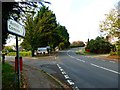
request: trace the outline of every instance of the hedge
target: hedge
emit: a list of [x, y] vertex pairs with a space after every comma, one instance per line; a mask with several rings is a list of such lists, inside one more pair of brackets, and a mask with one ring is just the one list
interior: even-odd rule
[[[29, 52], [31, 51], [27, 52], [23, 51], [25, 52], [19, 52], [19, 55], [23, 57], [24, 56], [31, 56], [31, 52]], [[16, 56], [16, 52], [10, 52], [6, 55], [9, 56]]]

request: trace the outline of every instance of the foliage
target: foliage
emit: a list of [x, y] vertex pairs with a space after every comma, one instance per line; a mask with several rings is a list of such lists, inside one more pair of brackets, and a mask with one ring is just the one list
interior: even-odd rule
[[107, 35], [111, 35], [115, 37], [119, 37], [120, 33], [119, 31], [118, 33], [119, 24], [118, 17], [117, 19], [118, 14], [116, 9], [112, 9], [108, 14], [105, 14], [106, 17], [105, 20], [102, 21], [99, 26], [100, 27], [100, 31], [106, 33]]
[[111, 44], [102, 37], [100, 37], [98, 36], [95, 40], [91, 39], [87, 45], [85, 49], [86, 50], [90, 50], [90, 52], [98, 54], [102, 54], [109, 53], [111, 51], [112, 45], [113, 44]]
[[42, 7], [41, 7], [40, 11], [38, 11], [37, 15], [28, 15], [27, 21], [25, 23], [26, 35], [24, 40], [22, 44], [21, 44], [23, 48], [27, 49], [32, 51], [32, 56], [34, 56], [34, 49], [35, 51], [38, 47], [42, 47], [49, 46], [53, 49], [57, 46], [58, 46], [60, 42], [64, 42], [67, 46], [69, 42], [69, 34], [67, 33], [67, 29], [65, 27], [58, 24], [57, 24], [56, 20], [56, 16], [55, 15], [52, 11], [48, 9], [49, 8], [44, 6]]
[[45, 2], [47, 1], [40, 0], [40, 2], [2, 2], [2, 12], [3, 10], [2, 15], [2, 47], [5, 43], [6, 45], [6, 40], [8, 36], [7, 25], [7, 20], [10, 19], [10, 18], [15, 20], [16, 21], [21, 21], [19, 20], [25, 21], [26, 16], [25, 15], [29, 13], [30, 14], [35, 13], [35, 9], [36, 9], [40, 8], [37, 6], [43, 5], [43, 3], [51, 3], [49, 2]]
[[4, 51], [13, 52], [14, 51], [11, 46], [5, 46], [3, 50]]
[[70, 46], [73, 47], [84, 47], [85, 45], [83, 41], [75, 41], [73, 42], [72, 42]]
[[110, 52], [111, 57], [113, 55], [118, 55], [118, 53], [116, 52]]
[[[19, 54], [21, 57], [27, 56], [31, 56], [31, 52], [29, 51], [22, 51], [24, 52], [20, 51]], [[10, 52], [6, 55], [11, 56], [16, 56], [16, 52]]]

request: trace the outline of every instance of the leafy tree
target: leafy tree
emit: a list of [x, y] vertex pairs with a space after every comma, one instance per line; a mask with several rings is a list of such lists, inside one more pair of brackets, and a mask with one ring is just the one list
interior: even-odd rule
[[6, 45], [6, 40], [8, 36], [7, 25], [7, 20], [10, 19], [10, 18], [15, 20], [16, 21], [20, 21], [18, 20], [23, 19], [24, 21], [25, 17], [25, 13], [30, 13], [28, 14], [33, 13], [35, 13], [35, 9], [33, 8], [39, 8], [38, 5], [43, 5], [43, 3], [51, 3], [46, 1], [40, 0], [40, 2], [2, 2], [2, 47], [5, 43]]
[[101, 54], [109, 53], [110, 52], [112, 48], [112, 44], [110, 44], [107, 40], [102, 37], [100, 37], [98, 36], [95, 40], [91, 39], [87, 45], [88, 46], [84, 49], [88, 50], [89, 48], [90, 52], [94, 53]]
[[105, 20], [102, 21], [99, 26], [100, 27], [100, 31], [103, 32], [105, 32], [108, 36], [111, 35], [115, 37], [119, 37], [120, 36], [120, 32], [118, 30], [119, 26], [118, 22], [119, 24], [118, 20], [117, 16], [118, 16], [117, 10], [116, 9], [112, 9], [108, 14], [105, 14], [106, 17]]
[[33, 13], [33, 15], [29, 15], [25, 24], [26, 31], [26, 35], [24, 40], [22, 44], [22, 45], [25, 49], [26, 47], [27, 49], [26, 44], [30, 45], [30, 49], [32, 52], [32, 56], [34, 56], [34, 50], [35, 50], [39, 47], [47, 46], [50, 45], [53, 49], [55, 42], [56, 44], [56, 40], [55, 39], [57, 38], [56, 34], [57, 36], [57, 31], [56, 33], [55, 29], [57, 25], [56, 22], [56, 18], [52, 11], [47, 8], [49, 7], [42, 6], [40, 10], [36, 16], [35, 17]]
[[71, 47], [84, 47], [85, 45], [83, 41], [74, 41], [71, 43]]
[[32, 56], [34, 56], [34, 50], [35, 50], [39, 47], [49, 46], [54, 50], [56, 46], [58, 46], [60, 42], [63, 42], [65, 45], [65, 47], [68, 46], [69, 40], [69, 35], [66, 28], [64, 26], [58, 25], [56, 21], [56, 17], [54, 13], [50, 10], [49, 11], [48, 7], [42, 6], [44, 7], [41, 7], [40, 11], [38, 11], [37, 15], [28, 15], [27, 21], [26, 21], [25, 25], [26, 31], [26, 35], [24, 40], [22, 44], [21, 44], [23, 47], [28, 49], [28, 44], [29, 46], [29, 48], [32, 52]]
[[[70, 44], [69, 39], [69, 33], [67, 31], [66, 27], [59, 24], [57, 26], [57, 30], [59, 37], [59, 41], [60, 43], [59, 48], [61, 48], [62, 49], [66, 49], [69, 48]], [[62, 48], [61, 47], [61, 43], [62, 44]], [[64, 45], [64, 48], [63, 47]]]

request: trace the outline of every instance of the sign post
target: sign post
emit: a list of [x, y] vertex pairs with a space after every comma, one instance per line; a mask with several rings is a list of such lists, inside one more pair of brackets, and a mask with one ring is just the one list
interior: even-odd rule
[[16, 55], [18, 62], [17, 60], [18, 64], [17, 62], [18, 66], [17, 64], [18, 68], [17, 67], [18, 71], [17, 69], [18, 80], [18, 88], [20, 88], [20, 62], [19, 55], [18, 42], [18, 35], [20, 37], [24, 37], [25, 35], [25, 31], [24, 27], [17, 22], [11, 19], [10, 18], [7, 22], [8, 32], [14, 35], [16, 35]]

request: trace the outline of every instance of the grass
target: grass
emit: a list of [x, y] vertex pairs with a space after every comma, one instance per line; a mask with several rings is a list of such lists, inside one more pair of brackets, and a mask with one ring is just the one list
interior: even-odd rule
[[17, 83], [16, 81], [15, 83], [15, 78], [16, 80], [15, 76], [15, 72], [13, 67], [7, 63], [6, 63], [2, 65], [2, 88], [5, 89], [9, 89], [7, 88], [14, 90], [17, 86], [16, 82]]

